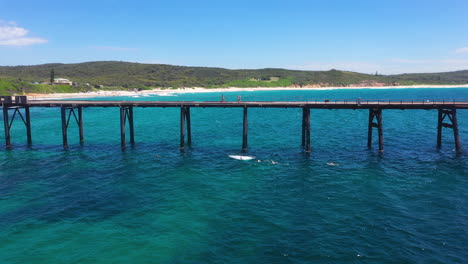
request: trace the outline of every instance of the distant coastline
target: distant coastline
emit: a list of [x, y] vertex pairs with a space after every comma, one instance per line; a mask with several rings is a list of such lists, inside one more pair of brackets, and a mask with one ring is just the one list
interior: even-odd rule
[[301, 91], [323, 90], [366, 89], [405, 89], [414, 88], [418, 89], [429, 88], [468, 88], [468, 84], [462, 85], [423, 85], [401, 86], [380, 86], [376, 87], [371, 86], [367, 87], [309, 87], [302, 88], [290, 87], [263, 87], [241, 88], [237, 87], [221, 88], [202, 88], [198, 87], [188, 88], [166, 89], [156, 89], [137, 91], [124, 91], [120, 90], [110, 91], [106, 90], [89, 92], [69, 93], [26, 93], [29, 99], [38, 100], [55, 99], [78, 98], [110, 97], [125, 96], [148, 96], [155, 95], [166, 96], [174, 94], [191, 93], [229, 92], [242, 92], [265, 91], [292, 91], [290, 90]]

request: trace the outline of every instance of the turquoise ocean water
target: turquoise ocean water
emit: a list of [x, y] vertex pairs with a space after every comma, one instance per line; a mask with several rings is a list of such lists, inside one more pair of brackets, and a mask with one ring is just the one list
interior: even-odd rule
[[[301, 111], [297, 109], [249, 109], [249, 154], [257, 157], [252, 161], [231, 160], [227, 155], [240, 153], [242, 136], [242, 109], [191, 109], [193, 146], [184, 153], [179, 152], [179, 109], [136, 108], [135, 114], [136, 145], [122, 152], [120, 148], [119, 113], [117, 108], [84, 108], [85, 145], [79, 146], [76, 124], [69, 129], [69, 150], [64, 150], [61, 145], [60, 109], [31, 108], [33, 147], [27, 148], [24, 128], [17, 119], [12, 127], [13, 150], [0, 149], [0, 263], [331, 263], [468, 263], [468, 159], [465, 153], [455, 154], [452, 130], [444, 129], [442, 149], [436, 150], [437, 111], [411, 110], [383, 110], [385, 152], [381, 154], [375, 149], [366, 149], [368, 110], [311, 110], [312, 150], [310, 156], [301, 151]], [[235, 100], [238, 94], [244, 100], [272, 100], [293, 101], [333, 99], [468, 99], [468, 88], [451, 89], [410, 89], [232, 92], [224, 93], [226, 100]], [[186, 100], [197, 101], [220, 100], [221, 92], [133, 98], [106, 98], [132, 100]], [[458, 110], [462, 146], [468, 150], [468, 110]], [[4, 143], [3, 124], [0, 130], [0, 143]]]

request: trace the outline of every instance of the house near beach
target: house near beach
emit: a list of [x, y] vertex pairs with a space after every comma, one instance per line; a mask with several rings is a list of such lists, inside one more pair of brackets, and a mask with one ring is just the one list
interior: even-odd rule
[[67, 79], [63, 78], [55, 78], [53, 84], [56, 85], [71, 85], [69, 86], [73, 85], [73, 82]]

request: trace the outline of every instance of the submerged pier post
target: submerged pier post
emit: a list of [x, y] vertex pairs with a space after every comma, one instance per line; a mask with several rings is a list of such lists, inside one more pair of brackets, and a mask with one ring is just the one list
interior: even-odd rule
[[[457, 117], [456, 109], [438, 109], [438, 116], [437, 137], [437, 147], [440, 148], [442, 144], [442, 128], [444, 127], [453, 129], [455, 146], [455, 150], [458, 152], [462, 151], [461, 150], [461, 144], [459, 136], [458, 124]], [[449, 123], [443, 123], [446, 118], [451, 122]]]
[[68, 148], [67, 130], [67, 125], [66, 112], [66, 108], [63, 106], [61, 106], [61, 114], [62, 130], [63, 146], [64, 148]]
[[8, 108], [5, 104], [3, 107], [4, 131], [5, 133], [5, 138], [6, 148], [11, 148], [10, 130], [9, 119], [9, 115]]
[[[380, 109], [369, 109], [369, 113], [368, 134], [368, 142], [367, 144], [368, 148], [372, 148], [372, 138], [373, 128], [377, 128], [378, 130], [378, 137], [379, 151], [383, 153], [384, 147], [383, 129], [382, 114], [382, 109], [378, 108]], [[375, 120], [377, 122], [374, 122], [374, 118]]]
[[244, 106], [243, 111], [243, 135], [242, 146], [242, 150], [243, 152], [247, 152], [248, 144], [248, 110], [247, 106]]

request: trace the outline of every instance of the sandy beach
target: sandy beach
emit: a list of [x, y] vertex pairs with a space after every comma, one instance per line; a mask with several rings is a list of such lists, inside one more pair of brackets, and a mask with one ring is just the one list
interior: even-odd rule
[[32, 93], [26, 94], [30, 99], [35, 100], [66, 99], [64, 98], [90, 98], [99, 97], [142, 96], [150, 96], [154, 95], [165, 96], [169, 96], [173, 94], [190, 93], [228, 92], [262, 91], [305, 90], [322, 90], [345, 89], [397, 89], [420, 88], [468, 88], [468, 84], [463, 85], [426, 85], [404, 86], [393, 86], [371, 87], [308, 87], [302, 88], [280, 87], [266, 87], [244, 88], [233, 87], [225, 88], [209, 88], [211, 89], [197, 87], [191, 88], [165, 89], [157, 89], [138, 91], [97, 91], [81, 93], [58, 93], [46, 94]]

